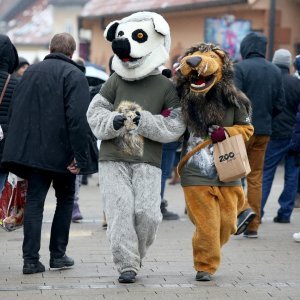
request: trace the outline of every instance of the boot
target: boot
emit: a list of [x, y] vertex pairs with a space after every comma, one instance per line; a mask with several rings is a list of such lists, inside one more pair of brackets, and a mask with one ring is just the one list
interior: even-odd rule
[[166, 202], [161, 202], [161, 207], [160, 205], [162, 216], [163, 216], [163, 220], [177, 220], [179, 219], [179, 215], [175, 213], [171, 212], [166, 209]]
[[72, 222], [76, 222], [74, 223], [78, 222], [83, 219], [83, 218], [80, 211], [78, 203], [74, 202], [74, 204], [72, 214]]

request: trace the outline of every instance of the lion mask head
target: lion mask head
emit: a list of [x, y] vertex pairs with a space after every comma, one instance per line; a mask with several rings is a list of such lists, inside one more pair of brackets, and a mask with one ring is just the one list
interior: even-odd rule
[[216, 46], [212, 44], [206, 44], [202, 43], [198, 47], [192, 48], [187, 52], [180, 62], [179, 70], [183, 77], [184, 77], [188, 80], [190, 84], [190, 88], [192, 92], [205, 94], [217, 83], [222, 80], [223, 75], [222, 73], [223, 67], [226, 57], [226, 53], [222, 50]]

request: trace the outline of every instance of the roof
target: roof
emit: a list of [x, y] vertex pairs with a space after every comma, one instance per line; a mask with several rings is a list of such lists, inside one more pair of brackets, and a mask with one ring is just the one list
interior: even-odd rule
[[13, 18], [8, 22], [7, 34], [15, 44], [43, 44], [47, 45], [52, 35], [53, 22], [52, 13], [52, 8], [48, 4], [48, 0], [36, 0], [24, 10]]
[[43, 45], [47, 46], [52, 37], [54, 28], [53, 23], [53, 6], [72, 6], [77, 5], [82, 6], [89, 0], [8, 0], [0, 0], [0, 9], [2, 8], [1, 3], [15, 2], [7, 10], [6, 16], [7, 26], [7, 34], [11, 39], [14, 44], [31, 45]]
[[87, 3], [89, 1], [87, 0], [49, 0], [49, 4], [60, 6], [66, 6], [75, 5], [79, 5], [81, 6]]
[[138, 11], [142, 11], [147, 10], [159, 12], [168, 12], [181, 10], [185, 10], [210, 7], [224, 5], [229, 5], [243, 3], [247, 3], [247, 0], [153, 0], [149, 1], [133, 0], [90, 0], [85, 6], [80, 17], [89, 18], [112, 16], [121, 15], [130, 13]]

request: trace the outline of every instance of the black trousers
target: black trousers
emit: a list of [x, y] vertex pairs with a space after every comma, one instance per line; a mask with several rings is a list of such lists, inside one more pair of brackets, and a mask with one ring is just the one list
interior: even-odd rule
[[75, 191], [75, 180], [76, 176], [72, 174], [65, 174], [36, 170], [32, 170], [27, 178], [28, 180], [28, 186], [27, 197], [24, 216], [24, 224], [23, 257], [24, 261], [34, 263], [39, 260], [39, 253], [41, 242], [42, 221], [43, 219], [44, 203], [51, 184], [52, 182], [57, 202], [52, 224], [49, 248], [50, 252], [50, 257], [57, 258], [62, 257], [65, 253], [69, 238], [69, 234]]

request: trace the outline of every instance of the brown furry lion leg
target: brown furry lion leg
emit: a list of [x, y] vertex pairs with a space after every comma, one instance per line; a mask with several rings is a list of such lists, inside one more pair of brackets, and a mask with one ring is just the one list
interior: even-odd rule
[[186, 187], [183, 187], [188, 213], [191, 220], [194, 224], [196, 228], [194, 233], [192, 242], [193, 248], [194, 268], [198, 271], [205, 271], [211, 274], [215, 273], [220, 263], [221, 254], [220, 237], [220, 217], [219, 204], [214, 193], [213, 187], [207, 186], [190, 186]]

